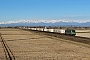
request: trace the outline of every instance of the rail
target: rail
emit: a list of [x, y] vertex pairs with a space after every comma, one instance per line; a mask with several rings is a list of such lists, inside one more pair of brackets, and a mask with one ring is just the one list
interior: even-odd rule
[[1, 42], [4, 49], [5, 54], [6, 58], [6, 60], [15, 60], [15, 58], [9, 47], [6, 42], [1, 35], [1, 32], [0, 34]]

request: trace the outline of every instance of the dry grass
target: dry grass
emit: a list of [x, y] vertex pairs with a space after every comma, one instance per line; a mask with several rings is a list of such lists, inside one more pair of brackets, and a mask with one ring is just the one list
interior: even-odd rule
[[[44, 35], [40, 36], [42, 35], [37, 35], [34, 33], [27, 31], [19, 30], [9, 29], [12, 31], [7, 31], [6, 28], [3, 32], [2, 29], [0, 32], [5, 35], [2, 35], [4, 39], [5, 40], [12, 51], [16, 58], [16, 60], [90, 60], [90, 48], [88, 47], [86, 47], [76, 42], [75, 44], [67, 42], [62, 39], [58, 38], [58, 39], [53, 37], [49, 38], [49, 36]], [[13, 35], [16, 34], [18, 35]]]
[[4, 50], [1, 43], [1, 38], [0, 40], [0, 60], [5, 60], [6, 59], [5, 55]]
[[76, 36], [86, 37], [90, 38], [90, 30], [76, 30], [77, 34], [76, 32]]

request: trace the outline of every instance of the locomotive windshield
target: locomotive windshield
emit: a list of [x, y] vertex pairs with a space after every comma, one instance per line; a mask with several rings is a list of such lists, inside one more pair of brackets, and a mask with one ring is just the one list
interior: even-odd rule
[[75, 30], [72, 30], [72, 32], [75, 32]]

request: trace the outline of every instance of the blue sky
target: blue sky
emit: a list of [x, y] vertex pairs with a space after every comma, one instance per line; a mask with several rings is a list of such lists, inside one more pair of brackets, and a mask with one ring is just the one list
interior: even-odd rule
[[52, 19], [57, 19], [55, 20], [59, 19], [74, 20], [90, 20], [90, 0], [0, 0], [0, 22], [4, 21], [5, 23], [5, 21], [16, 20], [28, 20], [26, 19], [30, 20], [34, 20], [38, 19], [36, 20], [43, 19], [49, 19], [47, 20]]

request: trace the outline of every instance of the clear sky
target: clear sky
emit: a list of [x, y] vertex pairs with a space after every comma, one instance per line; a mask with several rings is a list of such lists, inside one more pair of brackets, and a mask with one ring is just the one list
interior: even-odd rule
[[74, 20], [90, 20], [90, 0], [0, 0], [0, 22], [4, 21], [5, 23], [5, 21], [16, 20], [28, 20], [26, 19], [30, 20], [34, 20], [38, 19], [36, 20], [43, 19], [57, 19], [55, 20], [59, 19]]

